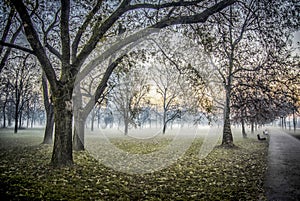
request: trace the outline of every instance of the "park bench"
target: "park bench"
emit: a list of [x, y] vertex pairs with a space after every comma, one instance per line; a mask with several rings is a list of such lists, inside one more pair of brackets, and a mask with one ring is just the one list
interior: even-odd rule
[[260, 140], [266, 140], [266, 138], [264, 137], [260, 137], [260, 134], [257, 134], [257, 135], [258, 140], [262, 141]]

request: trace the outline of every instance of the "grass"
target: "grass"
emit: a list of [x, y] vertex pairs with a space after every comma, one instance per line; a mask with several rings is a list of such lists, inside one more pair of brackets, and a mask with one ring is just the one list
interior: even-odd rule
[[[95, 159], [88, 151], [74, 152], [75, 166], [66, 168], [54, 169], [49, 164], [52, 149], [52, 145], [39, 145], [43, 136], [37, 131], [25, 131], [17, 136], [5, 131], [0, 131], [0, 137], [0, 163], [0, 192], [2, 200], [265, 200], [263, 185], [264, 174], [266, 167], [267, 143], [263, 143], [253, 139], [244, 140], [237, 138], [235, 143], [238, 147], [234, 149], [225, 149], [217, 146], [206, 158], [199, 160], [198, 153], [203, 142], [203, 137], [197, 137], [185, 154], [174, 163], [159, 171], [143, 174], [129, 174], [116, 171], [103, 165], [100, 161]], [[120, 149], [132, 154], [148, 154], [154, 151], [160, 150], [171, 143], [172, 138], [166, 137], [156, 137], [155, 140], [139, 140], [119, 138], [112, 138], [111, 142]]]

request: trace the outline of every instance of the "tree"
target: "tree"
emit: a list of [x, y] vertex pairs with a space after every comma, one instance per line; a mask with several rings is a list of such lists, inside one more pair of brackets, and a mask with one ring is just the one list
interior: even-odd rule
[[[2, 71], [3, 77], [6, 77], [6, 83], [2, 83], [7, 87], [10, 88], [11, 93], [10, 96], [10, 100], [14, 105], [14, 121], [15, 125], [14, 127], [14, 131], [16, 134], [18, 130], [22, 125], [22, 121], [23, 115], [26, 109], [25, 106], [29, 104], [31, 100], [35, 98], [36, 91], [38, 90], [33, 87], [39, 82], [36, 79], [36, 75], [38, 72], [36, 63], [34, 57], [28, 54], [24, 54], [18, 55], [20, 54], [12, 53], [8, 59], [7, 64], [7, 68]], [[5, 99], [7, 100], [7, 96]]]
[[[22, 49], [35, 55], [39, 61], [51, 87], [55, 118], [55, 133], [53, 153], [51, 163], [56, 166], [67, 165], [73, 164], [72, 149], [72, 119], [73, 115], [72, 106], [72, 95], [74, 88], [74, 83], [85, 61], [95, 48], [101, 39], [106, 39], [106, 35], [116, 24], [120, 17], [133, 11], [142, 9], [153, 10], [161, 10], [163, 15], [160, 21], [149, 26], [149, 28], [157, 28], [159, 29], [176, 24], [203, 23], [212, 15], [220, 11], [235, 2], [235, 0], [225, 0], [218, 3], [212, 4], [195, 14], [180, 16], [175, 11], [174, 7], [191, 7], [198, 4], [203, 1], [175, 2], [170, 2], [161, 4], [143, 3], [132, 3], [128, 0], [123, 1], [115, 7], [113, 11], [107, 15], [103, 12], [104, 17], [100, 15], [103, 10], [102, 1], [97, 1], [94, 7], [84, 11], [82, 23], [76, 23], [72, 17], [71, 8], [78, 6], [83, 3], [77, 2], [71, 2], [67, 0], [61, 0], [61, 3], [54, 6], [55, 18], [52, 24], [48, 25], [47, 31], [44, 36], [40, 36], [38, 30], [37, 21], [44, 19], [38, 16], [38, 11], [34, 17], [29, 16], [28, 10], [30, 10], [31, 4], [27, 5], [18, 0], [10, 1], [18, 13], [21, 20], [26, 38], [31, 48], [29, 48], [1, 41], [1, 45]], [[144, 36], [153, 33], [154, 29], [143, 29], [138, 33], [134, 33], [118, 43], [110, 47], [107, 55], [103, 54], [101, 59], [106, 59], [111, 53]], [[60, 63], [60, 72], [58, 75], [50, 61], [50, 57], [55, 57]], [[59, 39], [55, 44], [50, 45], [48, 39], [50, 32]], [[77, 26], [75, 29], [71, 25]], [[56, 17], [59, 15], [59, 21]]]
[[132, 61], [132, 58], [129, 58], [120, 65], [113, 77], [115, 77], [115, 82], [113, 90], [109, 93], [109, 99], [115, 106], [117, 110], [121, 115], [123, 119], [124, 125], [124, 134], [126, 135], [128, 134], [129, 124], [133, 125], [135, 128], [137, 125], [136, 120], [142, 108], [142, 104], [146, 103], [145, 97], [149, 91], [149, 87], [147, 75], [145, 72], [146, 70], [142, 68], [139, 64]]
[[171, 66], [169, 62], [167, 62], [165, 58], [155, 59], [160, 62], [153, 64], [152, 74], [153, 80], [155, 84], [156, 91], [161, 97], [162, 116], [163, 134], [166, 132], [167, 124], [180, 117], [181, 115], [181, 111], [179, 105], [181, 96], [180, 83], [180, 78], [179, 73], [175, 67]]

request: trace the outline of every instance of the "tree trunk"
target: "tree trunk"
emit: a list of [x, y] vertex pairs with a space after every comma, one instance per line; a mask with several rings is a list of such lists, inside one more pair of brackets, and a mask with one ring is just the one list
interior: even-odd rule
[[9, 115], [7, 115], [8, 123], [9, 128], [12, 124], [12, 114], [13, 112], [11, 108], [11, 104], [9, 104], [8, 110], [9, 110], [7, 114]]
[[73, 149], [77, 151], [81, 151], [85, 149], [84, 146], [84, 138], [85, 124], [87, 116], [83, 115], [82, 102], [82, 95], [80, 89], [80, 84], [79, 84], [75, 86], [74, 91], [73, 101], [74, 103], [74, 117], [75, 125], [73, 137]]
[[100, 110], [100, 106], [99, 109], [97, 111], [97, 127], [99, 130], [100, 127], [100, 122], [101, 124], [100, 120], [101, 116]]
[[53, 136], [54, 120], [54, 112], [53, 105], [51, 104], [49, 104], [49, 108], [47, 109], [46, 110], [46, 126], [44, 135], [44, 139], [42, 144], [51, 144], [53, 141]]
[[124, 130], [124, 134], [127, 135], [128, 133], [129, 122], [128, 115], [126, 115], [126, 117], [124, 119], [124, 128], [125, 126]]
[[251, 132], [253, 135], [254, 131], [254, 121], [251, 121]]
[[2, 108], [3, 116], [3, 123], [2, 127], [5, 128], [6, 126], [6, 100]]
[[163, 134], [165, 134], [167, 126], [165, 122], [163, 125], [163, 132], [162, 130]]
[[163, 107], [164, 108], [163, 115], [163, 132], [162, 130], [163, 134], [165, 134], [167, 126], [167, 116], [166, 112], [167, 114], [166, 103], [166, 98], [164, 94]]
[[16, 100], [15, 117], [14, 115], [15, 118], [14, 119], [15, 123], [14, 128], [14, 133], [17, 133], [18, 131], [18, 127], [19, 117], [18, 106], [19, 108], [18, 100]]
[[27, 103], [27, 112], [26, 113], [27, 115], [26, 128], [29, 128], [29, 122], [30, 116], [29, 107], [29, 103]]
[[286, 129], [286, 118], [285, 116], [283, 120], [284, 122], [284, 129]]
[[36, 114], [36, 96], [34, 99], [34, 106], [32, 111], [31, 112], [31, 120], [30, 125], [32, 129], [35, 124], [36, 118], [35, 112]]
[[233, 138], [231, 129], [230, 116], [230, 99], [231, 87], [232, 86], [228, 85], [224, 88], [226, 88], [226, 101], [224, 111], [224, 119], [223, 134], [222, 145], [228, 147], [232, 147], [234, 146], [233, 142]]
[[95, 108], [90, 112], [92, 112], [91, 117], [91, 131], [94, 131], [94, 123], [96, 114], [95, 109]]
[[247, 134], [245, 130], [245, 122], [243, 116], [241, 120], [242, 130], [242, 134], [243, 138], [247, 138]]
[[52, 166], [69, 166], [73, 164], [72, 141], [72, 121], [73, 117], [72, 108], [72, 104], [71, 99], [72, 95], [70, 95], [71, 91], [64, 88], [53, 94], [54, 111], [55, 133], [53, 152], [51, 162]]
[[73, 139], [73, 149], [76, 151], [83, 151], [85, 149], [84, 144], [84, 129], [85, 121], [77, 117], [75, 121], [75, 125]]
[[[15, 122], [14, 129], [14, 133], [17, 133], [18, 132], [18, 128], [19, 114], [19, 110], [20, 98], [17, 87], [15, 90], [15, 111], [14, 122], [15, 120], [14, 124]], [[16, 87], [18, 86], [17, 81], [16, 81], [15, 85]]]
[[243, 108], [241, 112], [241, 118], [242, 130], [242, 134], [243, 138], [247, 138], [247, 134], [245, 130], [245, 119], [244, 119], [246, 115], [245, 109]]
[[21, 129], [23, 125], [22, 119], [23, 113], [21, 109], [19, 112], [19, 127], [18, 125], [19, 129]]
[[33, 128], [35, 124], [35, 117], [34, 112], [32, 112], [32, 116], [30, 124], [30, 127]]
[[297, 122], [295, 112], [295, 110], [293, 110], [293, 124], [294, 132], [296, 132], [296, 126]]
[[50, 100], [49, 95], [47, 79], [44, 73], [43, 72], [42, 79], [43, 94], [44, 100], [44, 105], [46, 112], [46, 126], [44, 135], [44, 139], [42, 143], [43, 144], [51, 144], [53, 141], [53, 137], [54, 119], [54, 108], [53, 104]]

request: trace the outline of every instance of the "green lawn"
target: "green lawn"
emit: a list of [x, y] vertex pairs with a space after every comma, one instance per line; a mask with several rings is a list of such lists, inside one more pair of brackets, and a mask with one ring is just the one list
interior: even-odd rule
[[[217, 146], [206, 158], [199, 160], [198, 153], [203, 142], [203, 137], [197, 137], [185, 154], [174, 163], [159, 171], [145, 174], [130, 174], [119, 172], [105, 166], [91, 156], [90, 151], [74, 152], [74, 160], [76, 164], [72, 167], [55, 169], [48, 165], [51, 157], [52, 145], [39, 145], [42, 140], [42, 130], [25, 130], [13, 135], [10, 130], [0, 130], [0, 192], [2, 200], [130, 200], [265, 200], [263, 185], [263, 179], [266, 166], [267, 142], [259, 142], [255, 139], [246, 139], [236, 138], [237, 149], [225, 149]], [[141, 140], [118, 137], [110, 139], [112, 144], [128, 153], [137, 154], [147, 154], [162, 149], [171, 143], [172, 138], [167, 136], [158, 136], [153, 140]]]

